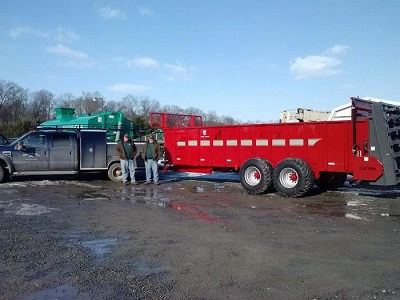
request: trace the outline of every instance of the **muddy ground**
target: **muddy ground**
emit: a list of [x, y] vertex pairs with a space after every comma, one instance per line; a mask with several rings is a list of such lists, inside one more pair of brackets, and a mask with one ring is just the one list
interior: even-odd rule
[[400, 190], [372, 190], [348, 185], [335, 192], [322, 192], [315, 187], [311, 196], [297, 199], [284, 198], [276, 193], [255, 196], [249, 195], [241, 188], [236, 175], [195, 176], [190, 174], [161, 173], [162, 185], [125, 186], [94, 176], [69, 177], [65, 178], [15, 177], [13, 181], [0, 185], [0, 299], [400, 299]]

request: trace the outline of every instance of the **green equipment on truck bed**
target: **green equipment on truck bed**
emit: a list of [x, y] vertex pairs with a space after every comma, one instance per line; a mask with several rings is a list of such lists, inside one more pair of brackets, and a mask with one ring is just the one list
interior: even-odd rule
[[109, 111], [89, 114], [75, 115], [75, 108], [56, 108], [56, 119], [47, 121], [40, 124], [41, 127], [63, 128], [98, 129], [107, 130], [107, 141], [112, 142], [119, 141], [126, 132], [134, 139], [134, 127], [133, 122], [123, 117], [122, 111]]

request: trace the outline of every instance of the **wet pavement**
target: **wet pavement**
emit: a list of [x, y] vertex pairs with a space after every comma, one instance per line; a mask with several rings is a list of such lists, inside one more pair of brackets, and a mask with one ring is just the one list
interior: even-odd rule
[[309, 197], [294, 199], [281, 197], [277, 192], [256, 196], [247, 194], [239, 185], [237, 174], [216, 174], [208, 175], [161, 172], [162, 185], [124, 185], [101, 179], [95, 175], [75, 177], [15, 177], [13, 181], [0, 185], [0, 299], [400, 299], [400, 190], [388, 189], [375, 189], [347, 185], [335, 192], [323, 192], [315, 188]]

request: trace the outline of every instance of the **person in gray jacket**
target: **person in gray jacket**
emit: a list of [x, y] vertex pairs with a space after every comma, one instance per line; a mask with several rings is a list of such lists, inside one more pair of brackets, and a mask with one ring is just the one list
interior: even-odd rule
[[145, 184], [147, 184], [151, 183], [151, 173], [153, 173], [153, 180], [155, 184], [159, 184], [158, 171], [158, 160], [162, 155], [160, 146], [154, 138], [154, 136], [150, 136], [147, 143], [146, 144], [142, 153], [143, 158], [145, 162], [146, 177], [146, 181]]
[[130, 138], [128, 134], [125, 134], [122, 140], [117, 143], [116, 149], [118, 153], [120, 159], [120, 163], [123, 177], [123, 184], [126, 185], [128, 184], [128, 174], [132, 184], [137, 184], [135, 177], [135, 173], [134, 158], [137, 152], [137, 148], [134, 142]]

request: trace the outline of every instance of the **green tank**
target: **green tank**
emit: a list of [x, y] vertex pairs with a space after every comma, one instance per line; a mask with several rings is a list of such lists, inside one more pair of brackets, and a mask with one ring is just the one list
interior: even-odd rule
[[75, 115], [75, 108], [55, 108], [56, 115], [56, 119], [47, 121], [40, 124], [42, 128], [48, 127], [55, 128], [69, 128], [92, 129], [98, 129], [107, 130], [107, 141], [114, 142], [120, 140], [125, 133], [128, 133], [133, 140], [134, 137], [134, 127], [133, 122], [123, 117], [122, 111], [109, 111], [91, 114]]

